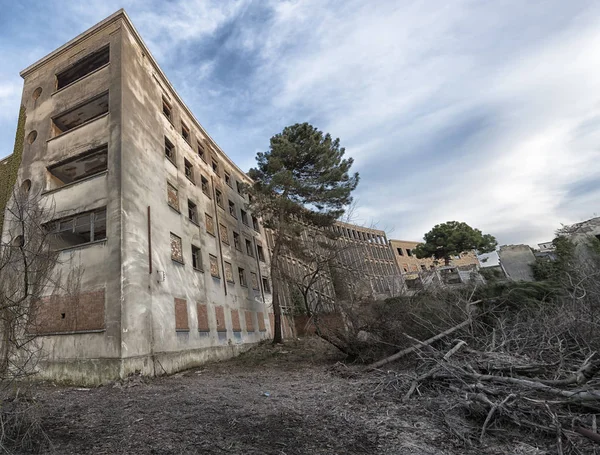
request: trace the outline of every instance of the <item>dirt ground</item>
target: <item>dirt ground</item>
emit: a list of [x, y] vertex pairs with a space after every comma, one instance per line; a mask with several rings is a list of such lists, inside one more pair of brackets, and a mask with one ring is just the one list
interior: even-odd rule
[[173, 376], [154, 379], [132, 377], [124, 381], [92, 389], [39, 385], [33, 390], [45, 431], [52, 445], [43, 449], [42, 453], [71, 454], [266, 454], [281, 455], [304, 454], [499, 454], [503, 453], [544, 454], [529, 446], [521, 450], [517, 441], [511, 448], [493, 447], [468, 448], [444, 429], [436, 417], [419, 398], [404, 405], [396, 394], [379, 390], [372, 374], [361, 373], [341, 363], [339, 355], [321, 340], [311, 338], [277, 347], [264, 344], [234, 359], [183, 372]]

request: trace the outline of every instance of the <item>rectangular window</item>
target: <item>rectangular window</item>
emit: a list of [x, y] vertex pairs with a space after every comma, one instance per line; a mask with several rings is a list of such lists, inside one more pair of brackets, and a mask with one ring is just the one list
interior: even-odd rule
[[174, 186], [169, 183], [167, 183], [167, 190], [168, 202], [169, 206], [178, 211], [179, 211], [179, 206], [178, 189]]
[[407, 248], [406, 250], [407, 256], [412, 257], [412, 250]]
[[188, 127], [182, 122], [181, 127], [181, 132], [182, 136], [187, 143], [190, 144], [190, 131]]
[[399, 256], [403, 256], [404, 254], [402, 248], [397, 248], [397, 251]]
[[259, 289], [258, 278], [257, 274], [253, 272], [250, 273], [251, 277], [251, 281], [252, 287], [254, 290], [258, 290]]
[[219, 167], [217, 161], [213, 160], [212, 160], [212, 168], [215, 173], [215, 174], [219, 175]]
[[198, 224], [198, 216], [197, 205], [190, 200], [188, 198], [188, 216], [189, 220], [196, 224]]
[[213, 218], [209, 214], [205, 213], [205, 217], [206, 231], [210, 234], [214, 236], [215, 234], [215, 230]]
[[215, 277], [216, 278], [220, 278], [220, 276], [217, 257], [213, 255], [209, 255], [211, 276]]
[[263, 288], [264, 292], [269, 293], [271, 292], [270, 286], [268, 278], [264, 277], [262, 279]]
[[222, 208], [224, 208], [222, 194], [220, 190], [216, 189], [215, 192], [217, 205]]
[[252, 245], [251, 241], [247, 239], [245, 239], [246, 250], [248, 255], [252, 257], [254, 257]]
[[201, 174], [201, 187], [204, 194], [211, 198], [210, 191], [209, 183], [207, 179], [203, 176]]
[[191, 246], [192, 254], [192, 264], [194, 269], [201, 271], [203, 271], [201, 255], [201, 249], [198, 247], [194, 245]]
[[184, 162], [185, 176], [193, 183], [195, 183], [194, 178], [194, 174], [193, 165], [188, 160], [184, 158]]
[[247, 226], [249, 226], [248, 218], [247, 213], [246, 211], [242, 210], [241, 211], [241, 219], [243, 223]]
[[253, 227], [255, 231], [260, 232], [260, 229], [258, 220], [256, 216], [252, 216], [251, 218], [252, 218]]
[[50, 235], [49, 244], [52, 249], [61, 249], [106, 239], [106, 207], [92, 212], [88, 212], [52, 221], [45, 226]]
[[176, 162], [175, 147], [169, 139], [165, 136], [164, 138], [165, 152], [165, 157], [175, 165], [176, 165]]
[[238, 266], [238, 270], [239, 282], [241, 286], [247, 287], [247, 283], [245, 274], [245, 270], [243, 268], [239, 268]]
[[176, 331], [189, 332], [189, 327], [187, 307], [187, 301], [184, 299], [174, 298], [175, 308], [175, 325]]
[[234, 245], [237, 250], [242, 251], [240, 236], [238, 232], [233, 231], [233, 233]]
[[108, 91], [102, 94], [84, 102], [77, 106], [52, 118], [52, 123], [53, 137], [57, 136], [109, 112], [109, 100]]
[[82, 78], [105, 65], [109, 63], [110, 59], [110, 50], [108, 45], [101, 49], [90, 54], [82, 58], [66, 69], [56, 75], [56, 89], [58, 90]]
[[206, 162], [205, 149], [203, 144], [199, 141], [197, 143], [198, 156], [205, 162]]
[[237, 191], [241, 196], [243, 193], [242, 188], [242, 184], [238, 181], [236, 181], [236, 185]]
[[226, 226], [222, 224], [220, 224], [220, 231], [221, 241], [226, 244], [229, 245], [230, 243], [229, 241], [228, 230]]
[[262, 246], [257, 244], [257, 254], [260, 261], [265, 262], [265, 258], [264, 251]]
[[162, 100], [162, 110], [163, 114], [169, 121], [169, 122], [173, 123], [172, 111], [172, 107], [163, 95]]
[[231, 216], [237, 219], [235, 205], [231, 200], [228, 200], [229, 212]]
[[170, 232], [171, 254], [171, 259], [177, 262], [184, 263], [183, 257], [182, 246], [182, 241], [180, 237]]
[[228, 262], [225, 261], [224, 264], [225, 277], [227, 282], [233, 283], [234, 281], [232, 264]]
[[65, 160], [48, 167], [48, 171], [51, 175], [51, 183], [52, 189], [61, 187], [68, 184], [72, 183], [103, 172], [107, 170], [107, 156], [108, 148], [107, 144]]
[[233, 188], [232, 180], [230, 175], [229, 173], [225, 171], [224, 174], [225, 183], [229, 186]]

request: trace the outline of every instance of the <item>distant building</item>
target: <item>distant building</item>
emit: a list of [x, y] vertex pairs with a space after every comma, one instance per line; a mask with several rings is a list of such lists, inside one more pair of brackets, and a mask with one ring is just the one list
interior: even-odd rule
[[521, 245], [505, 245], [500, 247], [499, 252], [500, 264], [508, 279], [515, 281], [534, 281], [533, 272], [531, 266], [536, 262], [536, 258], [531, 248], [527, 245]]
[[[431, 270], [445, 266], [444, 261], [431, 258], [418, 259], [413, 251], [420, 242], [400, 240], [390, 240], [389, 243], [394, 255], [396, 261], [402, 274]], [[452, 257], [450, 265], [461, 269], [478, 268], [480, 263], [474, 251], [470, 251]]]

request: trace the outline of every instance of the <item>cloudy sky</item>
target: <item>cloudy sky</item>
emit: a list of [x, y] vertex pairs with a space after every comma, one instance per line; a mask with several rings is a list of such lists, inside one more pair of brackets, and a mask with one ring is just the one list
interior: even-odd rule
[[572, 0], [421, 1], [307, 0], [148, 0], [26, 1], [0, 0], [2, 11], [0, 18], [0, 157], [11, 153], [22, 86], [19, 71], [123, 6], [176, 89], [217, 143], [245, 170], [252, 166], [257, 151], [267, 150], [269, 138], [288, 124], [307, 121], [339, 138], [362, 178], [357, 191], [356, 222], [385, 228], [391, 238], [419, 240], [434, 224], [451, 220], [464, 221], [496, 236], [501, 244], [546, 242], [559, 226], [599, 215], [600, 193], [600, 2]]

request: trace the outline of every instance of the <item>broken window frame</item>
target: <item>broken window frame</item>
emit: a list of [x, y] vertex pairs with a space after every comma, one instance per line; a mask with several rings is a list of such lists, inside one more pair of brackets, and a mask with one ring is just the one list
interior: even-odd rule
[[[107, 241], [107, 227], [106, 206], [102, 208], [84, 212], [50, 221], [44, 225], [50, 237], [50, 246], [54, 239], [66, 233], [76, 234], [82, 235], [78, 228], [84, 227], [88, 224], [79, 224], [88, 217], [89, 230], [82, 233], [89, 232], [89, 237], [84, 241], [52, 249], [57, 251], [66, 249], [79, 247], [99, 242]], [[103, 226], [104, 230], [97, 230], [97, 224]]]
[[229, 172], [225, 171], [224, 172], [224, 178], [225, 182], [229, 187], [233, 188], [233, 185], [231, 175]]
[[234, 246], [236, 250], [240, 251], [241, 253], [242, 249], [241, 240], [240, 234], [235, 231], [233, 231]]
[[167, 118], [170, 123], [173, 124], [173, 110], [172, 106], [164, 95], [162, 97], [162, 111], [163, 115]]
[[396, 247], [399, 256], [404, 256], [404, 253], [402, 248], [398, 247], [397, 249]]
[[204, 272], [203, 268], [201, 252], [201, 248], [193, 244], [191, 244], [192, 259], [192, 263], [193, 269], [199, 271]]
[[[110, 45], [108, 44], [88, 54], [62, 70], [55, 74], [55, 91], [61, 90], [79, 81], [93, 73], [107, 66], [110, 62]], [[65, 77], [65, 73], [73, 72], [78, 67], [80, 67], [97, 57], [105, 57], [105, 61], [101, 59], [99, 63], [91, 65], [91, 69], [84, 70], [85, 72], [77, 77], [70, 78], [68, 82], [61, 84], [61, 77]]]
[[223, 196], [220, 190], [219, 189], [215, 189], [215, 193], [216, 201], [217, 205], [221, 208], [224, 209], [223, 200]]
[[270, 293], [271, 291], [271, 290], [268, 277], [263, 277], [262, 280], [263, 289], [265, 293]]
[[205, 148], [201, 141], [197, 141], [197, 145], [198, 155], [205, 163], [207, 162], [206, 157], [206, 153]]
[[184, 170], [186, 178], [191, 182], [195, 184], [194, 175], [194, 168], [192, 163], [185, 158], [184, 159]]
[[260, 227], [259, 222], [257, 217], [253, 215], [251, 215], [252, 222], [253, 226], [253, 228], [255, 231], [260, 233]]
[[236, 209], [234, 201], [228, 200], [228, 206], [230, 215], [234, 218], [237, 219]]
[[191, 144], [191, 132], [189, 128], [184, 122], [181, 122], [181, 132], [182, 138], [187, 142], [185, 143]]
[[218, 162], [214, 159], [212, 159], [212, 165], [211, 167], [214, 173], [218, 176], [219, 174], [219, 166]]
[[264, 252], [262, 245], [257, 244], [257, 251], [258, 259], [262, 262], [266, 262]]
[[210, 198], [212, 199], [210, 192], [210, 184], [208, 180], [201, 174], [200, 175], [201, 183], [201, 187], [204, 194]]
[[245, 273], [245, 269], [238, 267], [238, 274], [239, 282], [240, 286], [244, 287], [248, 287], [248, 286]]
[[198, 209], [197, 204], [196, 204], [188, 198], [188, 219], [193, 223], [197, 225], [199, 224], [198, 219]]
[[253, 250], [252, 243], [249, 239], [245, 239], [246, 251], [247, 255], [254, 258], [254, 254]]
[[[104, 173], [108, 170], [108, 144], [103, 144], [103, 145], [84, 152], [82, 153], [53, 164], [47, 167], [48, 173], [52, 175], [53, 178], [61, 182], [63, 184], [52, 189], [57, 189]], [[67, 182], [63, 181], [66, 180], [55, 173], [57, 169], [65, 166], [71, 163], [78, 163], [85, 160], [94, 158], [101, 155], [105, 156], [104, 162], [105, 166], [101, 169], [97, 168], [93, 173], [83, 175], [78, 177], [74, 177], [71, 181]], [[64, 170], [68, 172], [68, 168]]]
[[176, 152], [175, 145], [166, 137], [168, 136], [164, 136], [164, 141], [165, 157], [176, 167], [177, 167], [176, 162]]
[[249, 224], [247, 212], [243, 210], [241, 210], [241, 219], [244, 225], [250, 227]]

